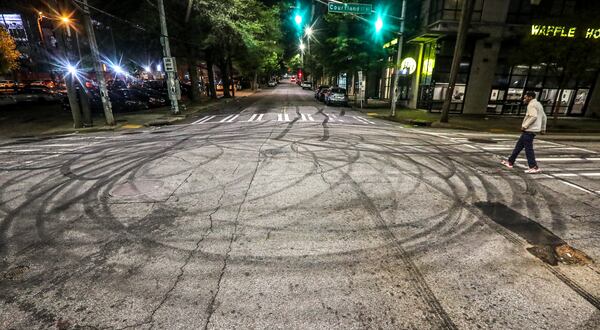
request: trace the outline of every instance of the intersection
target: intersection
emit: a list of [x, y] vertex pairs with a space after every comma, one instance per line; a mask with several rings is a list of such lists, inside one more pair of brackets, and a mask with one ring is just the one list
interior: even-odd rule
[[5, 140], [0, 142], [0, 325], [4, 328], [42, 328], [61, 318], [73, 326], [121, 328], [402, 328], [538, 328], [595, 329], [600, 321], [600, 273], [596, 263], [551, 265], [529, 250], [553, 242], [566, 243], [596, 260], [600, 255], [598, 212], [600, 208], [600, 150], [597, 144], [580, 145], [561, 141], [535, 140], [542, 174], [525, 175], [522, 159], [512, 171], [501, 167], [500, 160], [510, 152], [518, 136], [408, 127], [370, 117], [355, 109], [325, 106], [295, 85], [284, 84], [232, 103], [224, 110], [200, 114], [178, 125], [121, 132]]

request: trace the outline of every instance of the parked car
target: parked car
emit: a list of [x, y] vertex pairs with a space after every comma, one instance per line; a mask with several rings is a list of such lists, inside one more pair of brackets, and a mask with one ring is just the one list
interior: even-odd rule
[[12, 80], [0, 80], [0, 89], [12, 89], [16, 86], [14, 81]]
[[18, 103], [50, 103], [59, 102], [63, 95], [57, 91], [53, 89], [42, 86], [30, 86], [19, 90], [14, 96]]
[[160, 92], [151, 89], [135, 88], [125, 89], [125, 93], [131, 94], [131, 97], [141, 100], [146, 103], [151, 108], [165, 106], [169, 104], [169, 99]]
[[[144, 102], [135, 90], [125, 89], [121, 89], [119, 90], [109, 90], [109, 98], [114, 112], [123, 112], [144, 110], [149, 108], [148, 103]], [[98, 90], [94, 89], [88, 89], [87, 93], [90, 104], [91, 113], [103, 113], [103, 107]], [[70, 111], [70, 104], [67, 96], [65, 96], [61, 99], [62, 107], [65, 111]]]
[[346, 91], [344, 88], [335, 87], [331, 88], [330, 88], [325, 96], [325, 105], [340, 104], [346, 106], [350, 105], [349, 104], [349, 100], [347, 96]]
[[319, 101], [323, 102], [324, 100], [325, 94], [328, 90], [331, 87], [327, 85], [322, 85], [318, 87], [315, 92], [315, 98]]
[[290, 80], [291, 83], [296, 83], [296, 77], [294, 76], [292, 76]]
[[302, 89], [308, 89], [308, 90], [312, 89], [312, 82], [308, 81], [303, 81], [301, 84]]
[[35, 81], [31, 81], [29, 84], [29, 86], [36, 87], [43, 87], [52, 88], [56, 87], [56, 85], [54, 81], [50, 80], [37, 80]]
[[277, 86], [277, 82], [274, 80], [270, 80], [267, 85], [269, 86], [267, 87], [275, 87]]
[[6, 95], [0, 94], [0, 106], [7, 106], [16, 104], [17, 102], [16, 98], [12, 95]]

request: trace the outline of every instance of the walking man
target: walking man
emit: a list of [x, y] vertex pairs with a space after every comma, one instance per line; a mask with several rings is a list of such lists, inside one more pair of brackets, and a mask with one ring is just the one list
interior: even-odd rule
[[516, 159], [522, 150], [525, 149], [526, 156], [529, 168], [524, 172], [532, 174], [541, 172], [541, 171], [536, 162], [533, 146], [533, 141], [537, 133], [545, 134], [547, 118], [542, 105], [539, 101], [536, 100], [536, 94], [533, 92], [527, 92], [524, 98], [524, 101], [527, 105], [527, 110], [526, 115], [523, 121], [521, 129], [522, 133], [515, 147], [511, 156], [506, 160], [502, 160], [502, 164], [509, 168], [513, 168]]

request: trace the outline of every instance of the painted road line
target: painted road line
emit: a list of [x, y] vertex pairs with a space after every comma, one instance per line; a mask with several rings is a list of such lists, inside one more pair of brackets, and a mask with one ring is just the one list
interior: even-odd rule
[[227, 121], [232, 117], [235, 115], [230, 115], [226, 117], [219, 121], [222, 123]]
[[579, 176], [588, 177], [600, 177], [600, 173], [555, 173], [552, 175], [559, 177], [581, 177]]
[[363, 123], [370, 124], [375, 124], [375, 123], [365, 118], [357, 116], [352, 116], [358, 120], [362, 121]]
[[239, 117], [239, 114], [238, 114], [234, 116], [227, 121], [227, 122], [231, 123], [232, 122]]
[[306, 116], [305, 114], [301, 114], [301, 121], [307, 121]]
[[289, 122], [290, 121], [288, 113], [287, 112], [284, 114], [284, 118], [286, 122]]
[[314, 121], [314, 119], [311, 114], [307, 114], [308, 120], [313, 121]]
[[282, 114], [278, 114], [277, 117], [277, 121], [281, 122], [283, 117], [283, 115]]
[[[562, 157], [564, 158], [556, 157], [552, 157], [548, 158], [536, 158], [537, 161], [542, 162], [574, 162], [579, 161], [583, 162], [596, 161], [600, 161], [600, 158], [596, 157], [589, 157], [591, 158], [583, 157], [578, 157], [580, 158], [572, 157]], [[524, 162], [527, 160], [525, 159], [520, 159], [516, 161]]]
[[264, 115], [265, 114], [260, 114], [257, 119], [256, 121], [262, 121], [262, 119]]
[[257, 114], [254, 114], [250, 117], [251, 118], [246, 121], [250, 122], [254, 121], [254, 120], [257, 116]]
[[595, 194], [597, 193], [592, 190], [590, 190], [579, 186], [570, 182], [562, 180], [560, 180], [562, 183], [571, 187], [575, 188], [579, 190], [588, 193]]
[[203, 117], [198, 120], [193, 122], [192, 124], [199, 124], [204, 123], [210, 120], [216, 116], [205, 116]]

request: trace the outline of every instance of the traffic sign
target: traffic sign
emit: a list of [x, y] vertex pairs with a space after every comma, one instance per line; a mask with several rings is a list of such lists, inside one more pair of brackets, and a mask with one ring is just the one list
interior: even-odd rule
[[163, 60], [165, 72], [175, 72], [176, 70], [175, 58], [171, 57], [164, 57]]
[[344, 3], [328, 2], [328, 11], [335, 13], [343, 13], [366, 14], [372, 14], [372, 4], [348, 3]]

